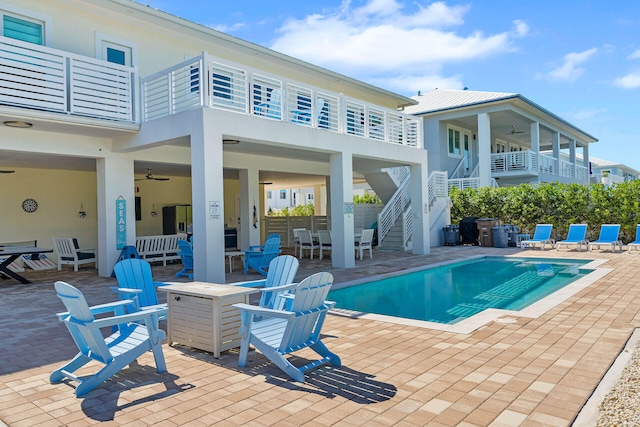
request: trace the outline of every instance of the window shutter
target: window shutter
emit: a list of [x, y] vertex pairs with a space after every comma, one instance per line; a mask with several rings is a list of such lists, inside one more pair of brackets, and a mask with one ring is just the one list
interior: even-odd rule
[[4, 15], [3, 18], [3, 32], [4, 36], [10, 38], [41, 45], [43, 44], [43, 28], [42, 24], [37, 23], [24, 20], [15, 17]]

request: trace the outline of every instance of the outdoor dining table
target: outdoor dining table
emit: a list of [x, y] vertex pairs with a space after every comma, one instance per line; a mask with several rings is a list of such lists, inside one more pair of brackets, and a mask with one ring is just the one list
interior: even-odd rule
[[39, 254], [44, 253], [49, 253], [53, 252], [53, 248], [46, 248], [31, 246], [5, 246], [0, 248], [0, 257], [7, 257], [4, 261], [0, 262], [0, 277], [3, 279], [7, 279], [12, 278], [24, 284], [32, 283], [29, 280], [13, 271], [8, 268], [8, 266], [22, 255], [26, 254], [31, 255], [34, 259], [38, 259]]

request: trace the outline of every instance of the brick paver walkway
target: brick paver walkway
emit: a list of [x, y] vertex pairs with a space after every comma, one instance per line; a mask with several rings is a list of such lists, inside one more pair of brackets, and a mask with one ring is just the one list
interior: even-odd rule
[[[163, 346], [169, 372], [157, 375], [150, 352], [139, 359], [139, 367], [125, 369], [80, 400], [74, 396], [72, 384], [48, 384], [49, 373], [77, 352], [65, 327], [53, 315], [64, 308], [53, 292], [52, 281], [62, 279], [82, 289], [91, 305], [106, 302], [115, 298], [109, 289], [116, 279], [98, 277], [90, 267], [75, 273], [69, 270], [25, 273], [34, 283], [26, 286], [8, 280], [0, 281], [0, 326], [3, 333], [0, 355], [0, 420], [11, 426], [84, 426], [108, 421], [108, 425], [249, 425], [321, 425], [412, 426], [416, 425], [509, 426], [569, 426], [639, 323], [640, 288], [637, 284], [640, 256], [625, 253], [527, 250], [526, 256], [605, 258], [610, 260], [602, 266], [614, 269], [611, 273], [536, 319], [516, 318], [517, 322], [492, 322], [467, 335], [368, 320], [329, 315], [323, 330], [325, 344], [342, 358], [343, 367], [323, 367], [308, 374], [306, 383], [293, 383], [259, 353], [251, 351], [247, 368], [237, 368], [237, 351], [224, 352], [219, 360], [210, 354], [179, 346]], [[477, 254], [512, 254], [520, 250], [470, 247], [443, 247], [426, 256], [377, 251], [372, 260], [357, 261], [355, 270], [330, 270], [330, 260], [303, 260], [298, 277], [325, 270], [333, 272], [336, 283]], [[171, 280], [179, 265], [153, 268], [155, 280]], [[244, 276], [241, 272], [228, 276], [228, 281], [256, 279], [257, 275]], [[294, 357], [299, 359], [312, 354], [303, 350]]]

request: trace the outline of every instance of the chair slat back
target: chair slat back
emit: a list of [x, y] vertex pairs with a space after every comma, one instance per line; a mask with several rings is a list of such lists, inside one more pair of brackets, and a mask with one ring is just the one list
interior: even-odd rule
[[359, 241], [360, 246], [364, 246], [369, 247], [369, 245], [371, 245], [373, 238], [374, 230], [372, 229], [363, 229], [362, 232], [361, 237]]
[[73, 286], [61, 281], [57, 281], [54, 285], [56, 290], [57, 295], [61, 300], [69, 314], [63, 320], [73, 338], [81, 353], [86, 356], [91, 352], [93, 358], [97, 359], [105, 363], [113, 358], [108, 349], [101, 331], [97, 328], [89, 328], [83, 324], [94, 322], [94, 317], [82, 292]]
[[600, 231], [600, 235], [598, 239], [600, 241], [610, 242], [617, 241], [619, 233], [620, 228], [620, 224], [603, 224]]
[[180, 250], [179, 254], [182, 260], [184, 267], [189, 269], [193, 269], [193, 250], [191, 245], [188, 241], [184, 240], [178, 240], [177, 244]]
[[640, 224], [638, 224], [636, 230], [636, 234], [634, 242], [639, 242], [640, 240]]
[[306, 278], [295, 288], [295, 292], [291, 310], [296, 313], [296, 317], [288, 321], [279, 349], [285, 353], [293, 349], [300, 347], [317, 338], [322, 327], [327, 310], [324, 303], [333, 282], [333, 277], [330, 273], [322, 272], [310, 276]]
[[73, 243], [73, 238], [53, 238], [55, 248], [57, 252], [59, 257], [75, 257], [75, 247]]
[[298, 232], [298, 235], [301, 246], [311, 246], [313, 243], [312, 234], [311, 236], [311, 231], [307, 230], [302, 230]]
[[331, 231], [327, 230], [318, 230], [318, 239], [321, 246], [325, 246], [330, 247], [332, 242], [332, 236]]
[[133, 259], [125, 259], [117, 263], [114, 268], [115, 274], [120, 287], [125, 288], [138, 289], [142, 291], [138, 296], [139, 305], [142, 307], [158, 304], [158, 299], [153, 281], [150, 264], [146, 260], [131, 258]]
[[553, 225], [551, 224], [537, 224], [534, 233], [532, 240], [546, 240], [550, 239]]
[[[270, 263], [265, 284], [265, 288], [287, 285], [293, 283], [299, 267], [299, 262], [297, 258], [289, 255], [282, 255], [274, 258]], [[283, 305], [282, 292], [262, 292], [261, 299], [259, 305], [263, 307], [280, 309]]]
[[586, 236], [587, 228], [587, 224], [570, 224], [568, 234], [566, 240], [573, 241], [580, 241], [585, 240]]

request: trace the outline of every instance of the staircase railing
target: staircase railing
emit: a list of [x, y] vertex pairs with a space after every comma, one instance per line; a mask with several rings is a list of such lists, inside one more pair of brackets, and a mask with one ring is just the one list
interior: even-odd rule
[[378, 242], [381, 242], [394, 225], [398, 217], [403, 214], [408, 203], [410, 203], [410, 181], [408, 175], [382, 210], [378, 215]]
[[413, 206], [409, 205], [403, 214], [403, 231], [402, 244], [405, 251], [408, 247], [408, 244], [412, 237], [413, 223], [412, 207]]
[[464, 165], [464, 158], [459, 161], [459, 162], [453, 171], [450, 175], [449, 178], [453, 179], [464, 178], [464, 169], [465, 171]]

